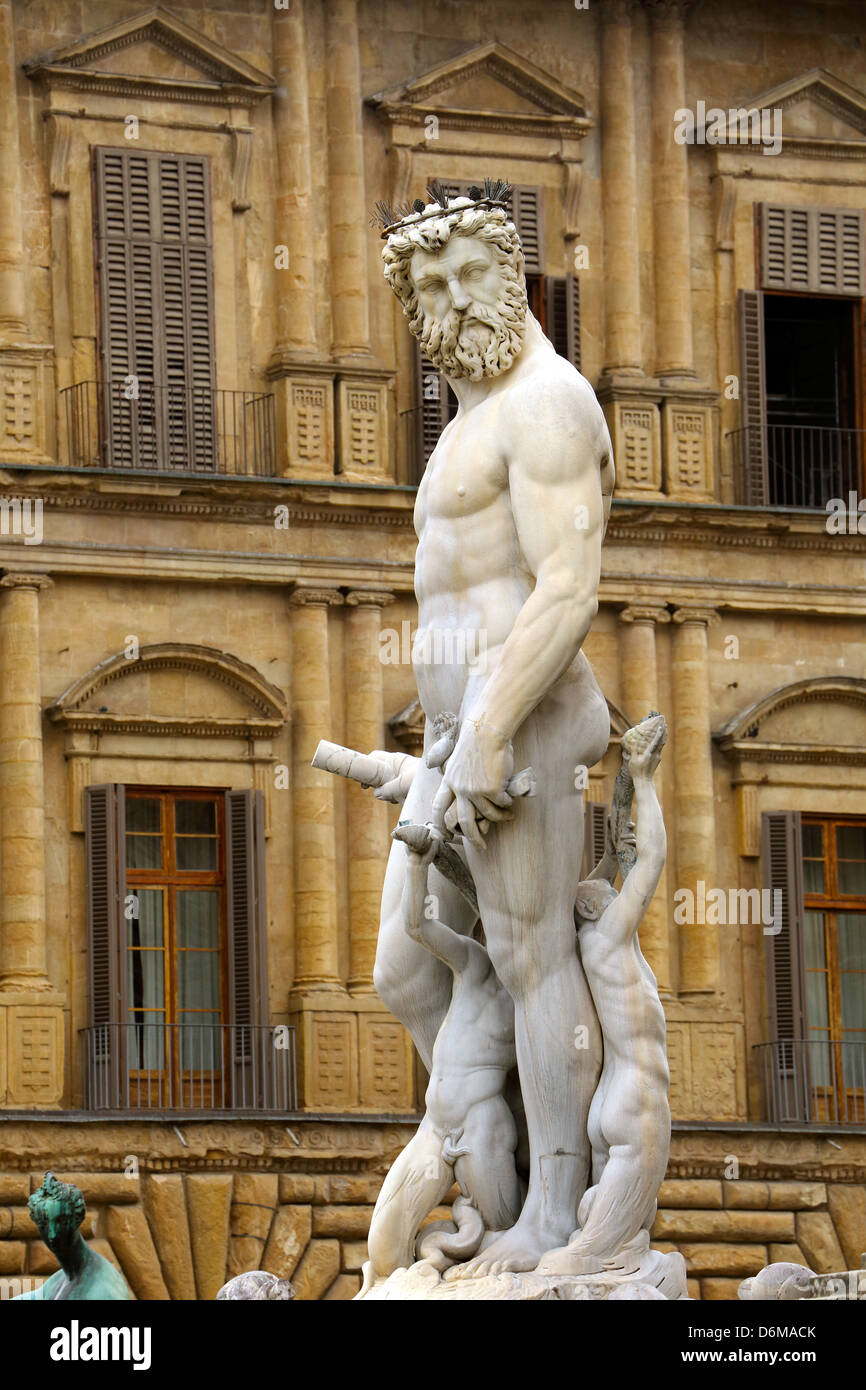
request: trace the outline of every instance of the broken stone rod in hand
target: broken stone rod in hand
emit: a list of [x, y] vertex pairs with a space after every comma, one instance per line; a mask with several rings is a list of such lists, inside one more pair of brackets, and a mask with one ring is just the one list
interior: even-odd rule
[[[395, 774], [390, 766], [376, 758], [330, 742], [322, 740], [318, 745], [311, 764], [315, 768], [352, 779], [366, 786], [381, 787], [394, 778]], [[511, 798], [534, 794], [537, 787], [532, 767], [527, 767], [512, 776], [505, 789]]]

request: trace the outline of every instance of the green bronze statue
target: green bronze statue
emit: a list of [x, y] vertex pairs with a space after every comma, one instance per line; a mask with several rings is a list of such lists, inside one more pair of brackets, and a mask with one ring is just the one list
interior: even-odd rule
[[130, 1300], [132, 1295], [123, 1277], [108, 1260], [87, 1246], [79, 1231], [85, 1215], [85, 1203], [81, 1190], [74, 1185], [58, 1181], [52, 1172], [47, 1172], [42, 1185], [28, 1200], [29, 1211], [42, 1239], [59, 1261], [62, 1267], [36, 1290], [17, 1296], [21, 1300]]

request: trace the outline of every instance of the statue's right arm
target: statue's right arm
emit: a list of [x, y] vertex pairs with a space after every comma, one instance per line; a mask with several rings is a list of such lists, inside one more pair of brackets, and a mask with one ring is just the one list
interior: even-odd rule
[[658, 884], [666, 860], [666, 835], [663, 817], [651, 776], [636, 774], [634, 778], [637, 825], [636, 861], [616, 900], [605, 912], [604, 934], [609, 940], [626, 942], [634, 937]]
[[457, 973], [463, 972], [468, 962], [470, 947], [476, 944], [453, 930], [434, 916], [427, 915], [431, 910], [435, 913], [438, 904], [435, 896], [427, 893], [427, 869], [409, 859], [404, 886], [402, 904], [403, 922], [407, 932], [415, 941], [424, 946]]

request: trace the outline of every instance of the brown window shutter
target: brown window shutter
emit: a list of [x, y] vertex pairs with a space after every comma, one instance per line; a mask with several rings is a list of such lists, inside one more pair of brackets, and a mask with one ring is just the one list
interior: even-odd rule
[[548, 335], [557, 352], [580, 370], [581, 360], [579, 281], [577, 276], [570, 274], [563, 277], [545, 277]]
[[526, 186], [516, 186], [513, 190], [511, 198], [511, 214], [521, 242], [526, 273], [543, 273], [544, 252], [541, 195], [541, 188]]
[[125, 797], [123, 785], [103, 784], [85, 788], [86, 917], [88, 941], [88, 1023], [86, 1067], [91, 1093], [88, 1099], [91, 1106], [118, 1108], [127, 1090], [126, 1045], [127, 1005], [126, 941], [124, 907], [125, 883]]
[[760, 291], [739, 290], [738, 298], [740, 340], [741, 394], [741, 423], [745, 430], [740, 458], [742, 473], [739, 483], [740, 500], [747, 505], [766, 506], [768, 501], [768, 485], [763, 297]]
[[844, 209], [793, 207], [765, 203], [760, 205], [761, 287], [797, 293], [821, 293], [862, 297], [866, 292], [866, 276], [864, 268], [864, 213], [857, 209]]
[[781, 929], [777, 934], [767, 936], [769, 964], [768, 989], [769, 1021], [771, 1040], [787, 1041], [805, 1037], [804, 973], [802, 955], [802, 933], [803, 899], [801, 819], [799, 812], [773, 812], [762, 815], [762, 863], [764, 888], [782, 891]]
[[415, 339], [418, 407], [416, 417], [418, 424], [416, 447], [416, 481], [420, 482], [425, 467], [450, 416], [448, 387], [445, 379], [430, 362], [422, 350], [419, 343]]
[[774, 812], [762, 814], [762, 868], [764, 889], [781, 890], [781, 927], [777, 934], [765, 936], [767, 964], [768, 1042], [778, 1044], [764, 1062], [762, 1080], [765, 1096], [771, 1096], [772, 1113], [783, 1119], [808, 1119], [809, 1109], [805, 1049], [790, 1045], [806, 1037], [804, 952], [803, 947], [803, 891], [801, 815], [797, 812]]
[[[94, 153], [106, 455], [109, 466], [149, 469], [212, 468], [216, 464], [211, 226], [207, 162], [204, 157], [97, 148]], [[124, 379], [131, 375], [138, 379], [138, 399], [124, 396]]]
[[586, 880], [604, 856], [607, 839], [607, 826], [608, 808], [606, 804], [586, 801], [584, 809], [584, 844], [582, 878]]
[[264, 802], [262, 791], [232, 791], [225, 792], [226, 806], [227, 882], [229, 958], [229, 1002], [231, 1023], [237, 1027], [263, 1025], [268, 1023], [267, 932], [264, 869]]

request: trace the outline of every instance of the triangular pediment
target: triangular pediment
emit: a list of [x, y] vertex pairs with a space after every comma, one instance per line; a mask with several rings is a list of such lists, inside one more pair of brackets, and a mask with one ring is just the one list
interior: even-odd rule
[[368, 101], [390, 120], [422, 120], [432, 112], [447, 124], [464, 125], [495, 123], [506, 127], [510, 125], [564, 126], [576, 133], [584, 133], [593, 125], [585, 101], [581, 95], [503, 44], [494, 41], [472, 49], [406, 82], [371, 96]]
[[58, 80], [67, 86], [101, 86], [116, 90], [125, 83], [140, 87], [143, 83], [166, 95], [210, 91], [258, 98], [274, 88], [274, 78], [249, 64], [163, 8], [156, 7], [88, 35], [72, 45], [58, 49], [27, 65], [28, 76]]
[[[823, 68], [816, 68], [763, 92], [738, 105], [740, 110], [781, 111], [782, 148], [790, 152], [809, 151], [841, 154], [861, 144], [866, 145], [866, 93], [853, 87]], [[729, 132], [733, 137], [739, 123], [729, 120]]]

